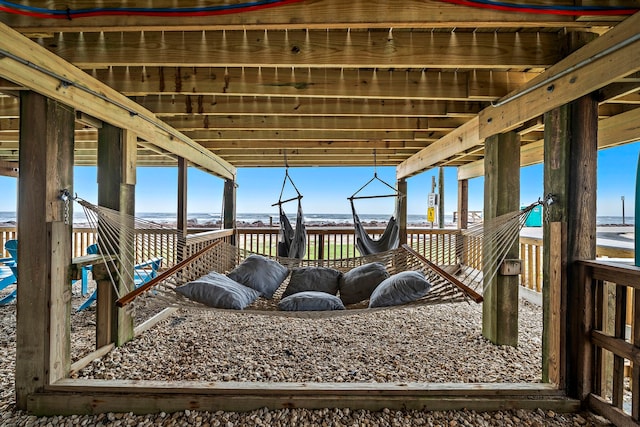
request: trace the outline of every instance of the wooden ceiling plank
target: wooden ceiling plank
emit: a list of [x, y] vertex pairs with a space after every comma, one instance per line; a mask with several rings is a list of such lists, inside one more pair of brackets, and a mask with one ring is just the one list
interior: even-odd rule
[[[540, 73], [514, 72], [471, 73], [464, 71], [456, 72], [450, 71], [358, 70], [308, 69], [303, 72], [299, 70], [266, 68], [257, 69], [221, 68], [204, 68], [116, 67], [108, 70], [90, 70], [92, 75], [109, 86], [128, 96], [171, 95], [214, 95], [256, 97], [271, 97], [381, 99], [476, 101], [487, 101], [505, 95], [512, 86], [502, 86], [505, 91], [501, 93], [484, 78], [496, 81], [527, 80], [535, 78]], [[469, 94], [469, 86], [475, 86], [474, 94]], [[507, 74], [512, 77], [499, 78], [499, 74]], [[521, 73], [519, 79], [514, 76]]]
[[487, 105], [483, 102], [407, 100], [343, 99], [295, 98], [218, 96], [214, 95], [152, 95], [136, 98], [136, 102], [153, 112], [159, 117], [166, 117], [196, 114], [207, 115], [253, 115], [276, 116], [283, 115], [316, 116], [401, 117], [473, 117]]
[[380, 117], [376, 118], [368, 117], [315, 117], [265, 116], [185, 116], [174, 118], [167, 118], [165, 122], [179, 131], [194, 131], [203, 129], [220, 130], [253, 130], [257, 131], [264, 130], [300, 130], [310, 132], [318, 130], [364, 132], [379, 131], [449, 131], [456, 128], [465, 122], [467, 118], [424, 118]]
[[[0, 76], [17, 83], [99, 119], [124, 129], [134, 130], [136, 134], [179, 155], [219, 176], [231, 179], [235, 176], [235, 168], [223, 160], [203, 150], [185, 136], [168, 127], [147, 110], [63, 60], [57, 57], [5, 25], [0, 23], [0, 49], [6, 56], [0, 57]], [[26, 64], [36, 64], [37, 69]], [[40, 71], [47, 70], [47, 74]]]
[[187, 66], [272, 67], [355, 68], [444, 68], [475, 69], [546, 68], [561, 59], [557, 34], [551, 33], [514, 32], [492, 33], [404, 31], [350, 31], [346, 29], [309, 31], [194, 31], [123, 33], [86, 32], [71, 34], [60, 33], [53, 39], [48, 38], [38, 40], [42, 46], [80, 68], [103, 68], [113, 66], [149, 66], [182, 67]]
[[[460, 6], [420, 0], [404, 0], [401, 7], [384, 0], [354, 0], [347, 2], [339, 0], [325, 0], [314, 2], [307, 2], [243, 13], [183, 18], [155, 16], [150, 17], [136, 16], [104, 16], [67, 20], [47, 20], [7, 14], [1, 16], [2, 21], [25, 32], [35, 33], [91, 31], [121, 32], [145, 30], [150, 31], [167, 31], [174, 29], [185, 31], [201, 30], [286, 29], [375, 28], [514, 28], [530, 27], [581, 28], [596, 25], [606, 26], [620, 17], [592, 17], [586, 22], [579, 21], [570, 16], [554, 15], [535, 15], [524, 13], [493, 11], [487, 9], [465, 8]], [[69, 0], [62, 6], [74, 9], [95, 7], [95, 2], [84, 0]], [[152, 2], [154, 7], [176, 7], [175, 0], [160, 0]], [[51, 7], [51, 3], [44, 0], [29, 1], [29, 6]], [[99, 3], [104, 7], [122, 7], [122, 2], [109, 1]]]
[[[336, 131], [332, 130], [314, 131], [286, 130], [275, 131], [271, 130], [258, 131], [246, 130], [196, 130], [183, 132], [195, 141], [200, 141], [204, 140], [208, 141], [258, 140], [265, 140], [328, 141], [349, 141], [356, 140], [361, 141], [364, 133], [356, 131]], [[404, 141], [414, 139], [414, 131], [371, 131], [366, 134], [368, 139], [375, 140], [387, 140]]]
[[204, 141], [200, 142], [204, 148], [212, 150], [239, 150], [261, 148], [296, 149], [348, 149], [359, 150], [366, 149], [370, 150], [375, 149], [407, 149], [418, 150], [426, 147], [428, 143], [419, 141], [374, 141], [368, 140], [354, 141], [287, 141], [281, 140], [263, 141], [258, 140], [254, 141]]
[[483, 142], [479, 135], [479, 121], [477, 117], [470, 120], [455, 130], [451, 132], [403, 162], [397, 168], [396, 175], [398, 179], [406, 178], [428, 169], [438, 162], [456, 154], [462, 152]]
[[640, 40], [637, 29], [640, 28], [640, 14], [634, 14], [611, 30], [570, 55], [522, 87], [518, 92], [525, 94], [495, 107], [488, 107], [480, 113], [480, 136], [483, 138], [513, 129], [525, 121], [601, 88], [629, 74], [640, 70]]
[[600, 99], [604, 102], [615, 102], [616, 99], [622, 98], [628, 95], [638, 95], [637, 92], [640, 91], [640, 82], [614, 82], [600, 89], [599, 93]]

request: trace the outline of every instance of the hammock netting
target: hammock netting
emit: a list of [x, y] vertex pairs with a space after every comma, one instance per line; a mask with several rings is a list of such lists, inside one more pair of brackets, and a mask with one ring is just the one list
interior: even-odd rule
[[[228, 273], [252, 253], [222, 241], [196, 243], [187, 245], [175, 229], [139, 219], [77, 199], [84, 209], [90, 223], [98, 235], [99, 251], [112, 274], [111, 280], [115, 287], [119, 306], [147, 304], [217, 310], [246, 314], [260, 314], [293, 317], [328, 317], [371, 312], [379, 310], [418, 305], [465, 301], [481, 302], [486, 287], [490, 286], [508, 252], [518, 241], [520, 231], [532, 209], [542, 202], [535, 203], [524, 209], [485, 221], [457, 234], [447, 233], [435, 233], [411, 246], [403, 245], [395, 249], [357, 257], [338, 259], [311, 260], [287, 257], [272, 257], [287, 268], [304, 267], [329, 267], [345, 272], [355, 267], [372, 262], [382, 262], [390, 275], [404, 271], [421, 271], [432, 285], [430, 292], [418, 301], [400, 306], [377, 308], [366, 308], [361, 305], [347, 306], [347, 310], [301, 312], [277, 311], [277, 303], [288, 282], [282, 284], [271, 301], [261, 298], [244, 310], [214, 309], [188, 299], [173, 290], [177, 287], [197, 279], [212, 271]], [[164, 259], [158, 277], [134, 290], [133, 263], [160, 256]], [[117, 284], [125, 284], [126, 292], [119, 291]]]

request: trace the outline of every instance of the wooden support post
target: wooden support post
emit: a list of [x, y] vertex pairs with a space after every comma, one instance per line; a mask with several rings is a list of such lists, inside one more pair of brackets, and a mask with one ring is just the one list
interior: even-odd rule
[[399, 245], [407, 244], [407, 183], [406, 179], [398, 179], [396, 185], [398, 194], [397, 201], [396, 211], [397, 217], [397, 222], [399, 226]]
[[548, 314], [549, 323], [547, 330], [549, 335], [548, 340], [549, 349], [547, 361], [548, 365], [548, 381], [557, 385], [564, 384], [564, 372], [563, 368], [565, 352], [562, 345], [564, 335], [561, 326], [566, 313], [563, 309], [561, 292], [562, 288], [562, 283], [566, 282], [566, 256], [566, 223], [560, 222], [552, 222], [547, 225], [550, 229], [549, 262], [548, 299], [549, 297]]
[[592, 312], [590, 308], [592, 286], [585, 285], [584, 270], [577, 268], [575, 262], [584, 259], [596, 259], [596, 189], [598, 104], [595, 94], [580, 98], [571, 104], [571, 132], [569, 182], [567, 248], [567, 300], [572, 303], [567, 305], [567, 390], [570, 395], [583, 401], [592, 390], [592, 347], [587, 336], [592, 323]]
[[[485, 145], [485, 175], [484, 218], [488, 220], [519, 209], [520, 179], [520, 139], [518, 134], [514, 132], [509, 132], [487, 138]], [[496, 275], [484, 284], [483, 321], [483, 335], [495, 344], [517, 346], [518, 340], [518, 320], [519, 276], [508, 276]], [[517, 259], [519, 254], [518, 241], [506, 253], [506, 259]], [[489, 260], [483, 260], [483, 266], [487, 269]]]
[[445, 193], [444, 180], [444, 169], [441, 165], [438, 169], [439, 170], [438, 183], [438, 195], [439, 193], [438, 200], [438, 224], [439, 228], [444, 228], [444, 218], [445, 214], [444, 205], [445, 196], [444, 191]]
[[[236, 221], [236, 184], [234, 180], [226, 179], [224, 183], [223, 206], [223, 229], [235, 229]], [[234, 232], [231, 243], [235, 245], [236, 234]]]
[[460, 229], [466, 229], [468, 226], [468, 179], [463, 179], [458, 181], [458, 190], [457, 227]]
[[[558, 236], [554, 236], [555, 231], [566, 229], [567, 213], [568, 173], [569, 143], [569, 105], [555, 109], [545, 114], [544, 119], [545, 128], [544, 135], [544, 195], [553, 195], [554, 200], [553, 204], [544, 206], [543, 249], [543, 284], [542, 288], [543, 306], [543, 382], [552, 381], [562, 388], [565, 384], [565, 348], [556, 349], [555, 334], [560, 333], [559, 339], [562, 344], [566, 342], [564, 322], [566, 315], [566, 234], [562, 236], [560, 242], [564, 247], [562, 254], [557, 254]], [[561, 263], [562, 272], [553, 272], [557, 265], [559, 259]], [[551, 314], [557, 310], [562, 314], [557, 318]], [[552, 225], [558, 223], [557, 228], [552, 233]], [[561, 323], [554, 327], [554, 321]], [[553, 300], [560, 297], [560, 301]]]
[[[562, 364], [560, 377], [565, 379], [565, 387], [569, 395], [584, 400], [592, 388], [593, 375], [591, 346], [588, 339], [588, 332], [592, 324], [592, 286], [585, 282], [584, 270], [576, 267], [577, 259], [595, 259], [597, 134], [598, 104], [595, 96], [586, 95], [569, 104], [555, 109], [545, 114], [544, 170], [544, 193], [554, 195], [554, 203], [546, 207], [545, 218], [549, 221], [559, 221], [567, 224], [566, 280], [561, 285], [562, 310], [567, 314], [563, 318], [562, 345], [566, 355]], [[550, 335], [549, 300], [552, 285], [549, 281], [550, 256], [547, 250], [551, 240], [549, 229], [545, 226], [543, 240], [544, 251], [543, 302], [545, 307], [543, 341], [543, 380], [549, 380]], [[570, 40], [573, 48], [583, 45], [587, 40]]]
[[177, 206], [177, 227], [179, 243], [178, 244], [178, 248], [183, 248], [183, 250], [178, 250], [177, 257], [177, 261], [179, 262], [186, 258], [184, 251], [186, 247], [186, 237], [188, 232], [187, 215], [187, 177], [188, 165], [186, 159], [179, 157], [178, 160], [178, 183]]
[[34, 92], [21, 92], [20, 119], [20, 135], [18, 213], [18, 229], [19, 237], [18, 256], [19, 286], [17, 298], [16, 359], [15, 379], [17, 409], [26, 410], [29, 395], [41, 391], [48, 385], [66, 376], [70, 368], [70, 334], [71, 288], [70, 275], [73, 213], [71, 204], [67, 205], [60, 199], [60, 190], [67, 189], [72, 193], [73, 173], [74, 110]]
[[[98, 204], [122, 212], [121, 222], [132, 221], [135, 209], [135, 187], [136, 149], [137, 139], [135, 134], [104, 123], [102, 128], [98, 130]], [[104, 280], [97, 281], [98, 290], [96, 314], [96, 342], [97, 348], [113, 343], [121, 345], [133, 338], [133, 318], [122, 309], [116, 307], [117, 294], [111, 283]], [[134, 259], [134, 241], [130, 238], [119, 237], [117, 241], [101, 233], [100, 222], [98, 228], [98, 243], [103, 245], [104, 250], [110, 247], [115, 249], [120, 255], [120, 269], [133, 271]], [[121, 282], [117, 284], [118, 292], [122, 295], [130, 291], [134, 285]]]
[[[468, 225], [468, 179], [462, 179], [458, 181], [457, 225], [460, 230], [467, 229]], [[458, 234], [456, 240], [456, 254], [457, 262], [466, 266], [467, 260], [468, 242], [465, 241], [465, 237], [461, 234]]]

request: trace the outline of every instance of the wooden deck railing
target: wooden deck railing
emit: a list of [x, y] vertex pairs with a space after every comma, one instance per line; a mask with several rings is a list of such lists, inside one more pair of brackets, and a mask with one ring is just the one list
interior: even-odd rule
[[[640, 419], [640, 267], [598, 260], [596, 261], [584, 261], [580, 264], [585, 270], [587, 293], [593, 296], [586, 301], [584, 324], [589, 325], [588, 330], [585, 360], [591, 360], [591, 369], [584, 381], [588, 393], [587, 402], [592, 410], [604, 416], [618, 425], [636, 425]], [[625, 399], [625, 361], [633, 372], [629, 375], [631, 394], [630, 399]], [[612, 305], [608, 296], [611, 291], [614, 296]]]
[[[467, 262], [479, 258], [474, 254], [481, 249], [481, 239], [462, 239], [459, 229], [410, 228], [407, 232], [407, 243], [422, 255], [439, 264], [455, 263], [458, 256], [465, 258]], [[354, 233], [352, 227], [313, 227], [307, 229], [307, 259], [337, 259], [357, 256]], [[523, 273], [521, 277], [521, 286], [536, 292], [542, 292], [542, 238], [520, 237], [520, 256], [523, 261]], [[250, 251], [272, 256], [277, 254], [278, 227], [249, 227], [236, 229], [236, 246]], [[72, 256], [78, 257], [86, 254], [87, 247], [95, 242], [92, 230], [88, 228], [74, 228]], [[150, 230], [140, 234], [147, 247], [163, 248], [174, 244], [175, 235], [154, 230]], [[607, 246], [597, 246], [597, 258], [634, 258], [634, 250]], [[0, 240], [3, 250], [3, 257], [9, 256], [4, 250], [4, 244], [7, 240], [16, 238], [17, 232], [15, 227], [0, 228]], [[190, 242], [207, 241], [207, 233], [216, 233], [221, 230], [190, 229]], [[376, 239], [385, 230], [381, 228], [372, 228], [367, 231]], [[199, 233], [199, 238], [191, 237], [192, 233]], [[479, 269], [482, 265], [470, 265]], [[176, 260], [166, 259], [171, 263]]]

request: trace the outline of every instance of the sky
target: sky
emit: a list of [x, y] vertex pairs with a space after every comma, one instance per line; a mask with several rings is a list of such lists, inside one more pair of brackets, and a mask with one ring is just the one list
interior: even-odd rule
[[[347, 198], [352, 195], [377, 174], [380, 179], [395, 187], [395, 167], [364, 167], [335, 168], [331, 167], [289, 168], [289, 175], [302, 195], [303, 208], [306, 213], [350, 213], [350, 205]], [[598, 154], [597, 187], [597, 216], [622, 216], [622, 197], [625, 198], [625, 216], [632, 217], [634, 210], [636, 173], [640, 150], [640, 141], [632, 144], [601, 150]], [[237, 213], [277, 213], [276, 207], [270, 206], [279, 199], [285, 175], [285, 168], [238, 168]], [[136, 198], [136, 212], [163, 212], [174, 213], [177, 209], [177, 168], [159, 168], [139, 167], [137, 171]], [[223, 180], [194, 168], [188, 168], [188, 200], [187, 209], [189, 213], [219, 213], [222, 206]], [[427, 197], [431, 190], [432, 176], [438, 177], [438, 170], [434, 169], [407, 179], [407, 202], [409, 214], [426, 215]], [[521, 205], [528, 205], [543, 197], [543, 169], [542, 164], [521, 168]], [[95, 167], [74, 167], [74, 193], [92, 203], [97, 203], [97, 175]], [[445, 215], [452, 215], [457, 208], [457, 169], [448, 167], [444, 169]], [[356, 208], [359, 213], [394, 214], [394, 198], [356, 200]], [[0, 200], [0, 211], [15, 211], [17, 198], [17, 179], [8, 177], [0, 177], [0, 186], [3, 196]], [[469, 180], [469, 210], [483, 210], [484, 179], [480, 177]], [[382, 183], [375, 180], [357, 195], [389, 194], [391, 190]], [[283, 191], [283, 200], [297, 194], [288, 181]], [[295, 213], [295, 206], [284, 207], [288, 213]]]

